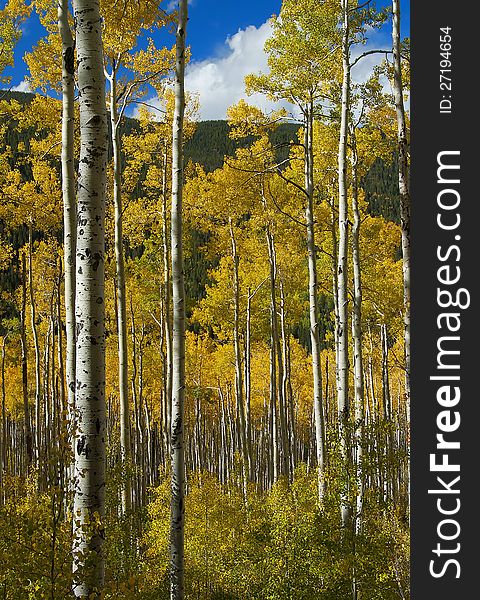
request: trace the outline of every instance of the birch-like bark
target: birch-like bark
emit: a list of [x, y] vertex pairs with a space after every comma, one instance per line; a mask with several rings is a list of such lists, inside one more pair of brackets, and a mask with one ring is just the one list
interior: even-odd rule
[[41, 369], [40, 348], [36, 322], [36, 309], [33, 285], [33, 235], [32, 228], [30, 225], [29, 230], [29, 258], [28, 262], [29, 284], [30, 318], [32, 333], [34, 343], [35, 359], [35, 443], [37, 467], [40, 463], [42, 454], [42, 424], [41, 415], [42, 403], [41, 380]]
[[[57, 339], [57, 347], [59, 384], [59, 392], [60, 410], [62, 413], [67, 410], [66, 396], [65, 391], [65, 364], [63, 352], [63, 338], [61, 306], [61, 283], [64, 272], [62, 266], [62, 261], [59, 257], [59, 264], [58, 279], [56, 289], [56, 307]], [[61, 422], [61, 419], [59, 419], [59, 426]]]
[[290, 477], [287, 435], [286, 410], [286, 404], [284, 390], [284, 368], [280, 341], [278, 321], [276, 293], [277, 265], [276, 267], [276, 254], [273, 235], [267, 225], [266, 234], [269, 258], [270, 274], [271, 333], [272, 339], [275, 349], [278, 376], [276, 380], [276, 386], [278, 401], [278, 410], [280, 430], [280, 438], [279, 459], [280, 475]]
[[[104, 581], [103, 530], [105, 482], [105, 341], [104, 318], [104, 231], [106, 175], [108, 136], [102, 37], [102, 20], [100, 16], [98, 0], [74, 0], [78, 69], [78, 79], [80, 114], [80, 134], [81, 144], [78, 179], [78, 211], [76, 253], [76, 405], [73, 562], [74, 571], [78, 572], [74, 593], [77, 598], [99, 598]], [[89, 560], [85, 560], [83, 553], [89, 554]]]
[[[348, 229], [347, 164], [347, 146], [350, 93], [350, 57], [349, 34], [349, 0], [342, 0], [342, 63], [343, 73], [341, 103], [341, 115], [338, 157], [339, 199], [339, 241], [337, 274], [338, 288], [338, 308], [337, 331], [338, 354], [337, 377], [337, 396], [339, 419], [339, 430], [343, 461], [347, 472], [350, 460], [348, 443], [349, 401], [348, 378], [349, 373], [348, 322]], [[348, 502], [348, 493], [344, 489], [341, 500], [341, 511], [342, 527], [348, 527], [351, 517], [351, 509]]]
[[400, 15], [400, 0], [392, 0], [393, 17], [392, 22], [394, 77], [393, 86], [397, 120], [398, 144], [399, 183], [403, 265], [403, 294], [404, 306], [403, 310], [404, 328], [405, 383], [407, 414], [408, 421], [410, 421], [410, 193], [409, 186], [408, 143], [403, 94], [403, 86], [401, 68]]
[[26, 260], [25, 253], [22, 253], [22, 299], [20, 317], [21, 358], [22, 368], [22, 389], [24, 413], [24, 424], [26, 452], [28, 467], [32, 466], [33, 460], [33, 440], [30, 414], [30, 410], [28, 392], [28, 352], [26, 332], [26, 303], [27, 285], [26, 281], [27, 277]]
[[318, 299], [317, 294], [317, 274], [315, 236], [314, 206], [313, 143], [313, 101], [305, 109], [305, 134], [304, 138], [305, 150], [305, 186], [307, 193], [306, 222], [307, 226], [307, 245], [308, 257], [310, 334], [312, 349], [312, 362], [314, 393], [314, 408], [316, 451], [318, 475], [318, 487], [319, 503], [322, 503], [326, 492], [325, 469], [326, 462], [325, 457], [325, 434], [321, 368], [321, 358]]
[[184, 80], [185, 76], [185, 46], [188, 9], [186, 0], [180, 0], [176, 38], [175, 93], [175, 103], [172, 134], [172, 193], [171, 226], [172, 284], [173, 318], [173, 353], [171, 445], [171, 495], [170, 556], [170, 600], [184, 600], [184, 534], [185, 512], [185, 461], [184, 438], [185, 363], [185, 296], [182, 233], [183, 165], [183, 131], [185, 104]]
[[74, 148], [74, 75], [75, 71], [74, 56], [74, 43], [68, 20], [69, 9], [67, 0], [60, 0], [58, 7], [58, 26], [62, 44], [62, 143], [61, 158], [63, 213], [64, 233], [63, 237], [64, 247], [64, 274], [65, 296], [66, 355], [65, 366], [69, 413], [72, 419], [75, 403], [75, 356], [76, 352], [75, 341], [75, 265], [76, 243], [76, 222]]
[[6, 397], [5, 374], [6, 345], [7, 341], [7, 334], [2, 337], [1, 360], [1, 423], [0, 446], [0, 506], [3, 505], [4, 498], [3, 489], [3, 478], [4, 470], [6, 467], [6, 455], [7, 442], [6, 419]]
[[358, 157], [356, 145], [355, 131], [353, 130], [351, 135], [352, 145], [352, 209], [353, 215], [352, 238], [352, 253], [354, 288], [354, 294], [352, 320], [352, 330], [354, 353], [354, 381], [355, 403], [355, 445], [357, 477], [357, 500], [355, 525], [357, 533], [361, 531], [364, 484], [363, 463], [364, 415], [364, 386], [362, 317], [362, 289], [360, 243], [360, 233], [361, 219], [358, 200]]
[[171, 310], [171, 290], [170, 257], [167, 202], [168, 180], [168, 147], [167, 140], [165, 140], [164, 149], [163, 179], [162, 184], [162, 223], [163, 245], [164, 275], [164, 315], [166, 366], [165, 370], [166, 376], [165, 389], [166, 397], [165, 401], [166, 411], [165, 418], [167, 430], [167, 438], [169, 439], [171, 424], [172, 400], [172, 333]]
[[251, 412], [251, 305], [253, 296], [249, 287], [248, 289], [247, 294], [246, 327], [245, 334], [245, 360], [244, 364], [245, 382], [245, 405], [246, 427], [246, 437], [247, 449], [249, 460], [249, 471], [253, 480], [254, 467], [252, 457]]
[[120, 453], [124, 474], [121, 493], [122, 507], [122, 514], [128, 514], [131, 509], [131, 489], [130, 478], [126, 472], [125, 466], [129, 463], [131, 456], [130, 427], [130, 409], [128, 389], [128, 357], [125, 272], [123, 244], [123, 231], [122, 226], [123, 216], [121, 183], [122, 179], [121, 152], [121, 145], [117, 104], [117, 65], [113, 62], [112, 71], [108, 78], [110, 85], [110, 116], [112, 137], [114, 180], [114, 238], [116, 273], [117, 328], [118, 342], [118, 357], [120, 420]]
[[231, 217], [229, 220], [229, 224], [234, 272], [234, 283], [233, 287], [234, 297], [234, 339], [235, 361], [236, 391], [236, 397], [239, 419], [239, 427], [240, 441], [243, 463], [243, 487], [244, 499], [246, 502], [247, 494], [247, 483], [250, 479], [248, 449], [246, 432], [245, 413], [242, 374], [241, 361], [242, 357], [240, 341], [240, 300], [239, 267], [239, 257], [237, 251], [237, 246]]
[[270, 359], [270, 396], [269, 409], [270, 422], [269, 429], [271, 433], [270, 440], [271, 449], [270, 458], [270, 473], [271, 477], [269, 483], [270, 485], [277, 482], [278, 478], [278, 454], [279, 456], [278, 447], [278, 428], [277, 421], [276, 398], [277, 379], [276, 376], [276, 348], [273, 340], [273, 336], [271, 336]]

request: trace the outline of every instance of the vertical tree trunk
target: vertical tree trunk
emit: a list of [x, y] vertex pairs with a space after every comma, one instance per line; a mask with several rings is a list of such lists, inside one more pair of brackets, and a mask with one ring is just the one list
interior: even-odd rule
[[354, 350], [354, 380], [355, 402], [355, 445], [357, 477], [357, 501], [355, 526], [358, 533], [361, 529], [361, 525], [363, 502], [364, 480], [362, 460], [363, 460], [364, 416], [364, 385], [362, 315], [362, 289], [360, 243], [360, 233], [361, 219], [358, 198], [358, 175], [357, 171], [358, 159], [356, 144], [355, 131], [352, 129], [352, 208], [354, 220], [352, 230], [352, 254], [354, 285], [354, 294], [352, 324], [352, 331]]
[[[347, 148], [350, 90], [350, 60], [349, 37], [349, 0], [342, 0], [342, 58], [343, 74], [341, 104], [341, 115], [338, 157], [339, 197], [339, 242], [337, 276], [338, 286], [338, 312], [337, 327], [338, 349], [338, 363], [337, 398], [338, 404], [340, 440], [345, 470], [348, 476], [350, 462], [348, 436], [349, 410], [349, 401], [348, 378], [349, 373], [348, 338], [348, 226], [347, 167]], [[341, 510], [342, 526], [346, 527], [350, 524], [351, 516], [351, 508], [348, 501], [348, 490], [344, 490], [341, 499]]]
[[290, 347], [286, 325], [285, 300], [283, 281], [281, 279], [280, 284], [280, 323], [282, 342], [283, 368], [283, 378], [282, 382], [283, 396], [285, 400], [285, 409], [287, 420], [287, 451], [290, 469], [290, 481], [293, 481], [294, 472], [296, 464], [295, 445], [295, 421], [294, 414], [293, 397], [290, 374], [291, 366]]
[[234, 283], [233, 287], [234, 297], [234, 339], [235, 361], [236, 396], [239, 419], [239, 426], [240, 442], [243, 465], [243, 490], [245, 502], [247, 497], [247, 483], [250, 479], [248, 449], [246, 432], [245, 413], [241, 361], [242, 356], [240, 342], [240, 300], [239, 277], [239, 259], [233, 227], [232, 219], [229, 217], [229, 223], [234, 271]]
[[7, 429], [6, 416], [6, 397], [5, 374], [5, 364], [7, 335], [3, 336], [2, 340], [1, 357], [1, 422], [0, 445], [0, 506], [3, 505], [4, 498], [3, 489], [3, 483], [4, 469], [6, 469], [6, 460], [7, 434], [6, 427]]
[[121, 144], [117, 111], [117, 67], [114, 61], [112, 71], [108, 78], [110, 83], [110, 116], [112, 136], [114, 179], [114, 236], [116, 276], [117, 325], [118, 345], [118, 358], [120, 417], [120, 452], [123, 469], [123, 481], [121, 493], [122, 503], [122, 513], [127, 514], [131, 508], [131, 499], [130, 478], [124, 467], [129, 463], [131, 456], [130, 427], [130, 410], [128, 390], [128, 353], [126, 303], [126, 288], [124, 258], [122, 220], [123, 222], [122, 188]]
[[58, 278], [56, 288], [56, 312], [57, 334], [57, 346], [58, 366], [60, 382], [59, 383], [59, 393], [60, 407], [61, 411], [65, 411], [67, 407], [65, 388], [65, 363], [63, 351], [63, 338], [61, 302], [61, 281], [64, 274], [62, 267], [62, 261], [60, 257], [59, 262], [59, 267]]
[[246, 428], [246, 440], [248, 456], [250, 477], [253, 479], [253, 475], [254, 469], [252, 453], [251, 416], [251, 304], [253, 296], [249, 287], [247, 294], [246, 326], [245, 337], [245, 357], [244, 361], [245, 383], [245, 406]]
[[276, 389], [278, 400], [278, 411], [280, 430], [279, 462], [280, 474], [289, 478], [289, 461], [287, 435], [286, 412], [286, 406], [284, 390], [284, 368], [280, 340], [278, 322], [276, 294], [276, 281], [277, 275], [276, 254], [273, 235], [267, 225], [266, 234], [269, 258], [270, 272], [271, 333], [272, 337], [272, 343], [274, 344], [278, 376], [276, 380]]
[[324, 412], [322, 391], [321, 358], [318, 302], [317, 291], [317, 277], [314, 210], [313, 139], [313, 102], [309, 103], [305, 110], [305, 186], [307, 193], [306, 222], [307, 226], [307, 239], [309, 282], [309, 300], [310, 334], [312, 349], [312, 368], [313, 372], [315, 429], [319, 503], [322, 503], [326, 492], [325, 469], [326, 462]]
[[168, 440], [170, 435], [172, 404], [172, 333], [171, 310], [171, 286], [170, 263], [169, 233], [167, 203], [168, 181], [168, 147], [167, 140], [165, 140], [164, 147], [164, 159], [162, 189], [162, 223], [163, 245], [164, 275], [164, 317], [165, 337], [166, 369], [166, 380], [165, 384], [166, 398], [166, 418], [167, 434]]
[[[74, 0], [78, 69], [78, 79], [80, 114], [80, 134], [81, 144], [78, 183], [78, 221], [76, 251], [76, 388], [75, 475], [73, 565], [79, 577], [74, 593], [77, 598], [99, 597], [104, 578], [103, 530], [105, 482], [105, 341], [104, 318], [104, 236], [105, 194], [108, 136], [103, 58], [102, 27], [98, 0]], [[83, 558], [83, 552], [91, 553], [89, 561]]]
[[24, 429], [27, 463], [27, 467], [31, 466], [33, 462], [33, 441], [30, 414], [29, 398], [28, 391], [28, 350], [26, 332], [26, 314], [27, 274], [25, 253], [22, 253], [22, 299], [20, 315], [21, 358], [22, 368], [22, 387], [24, 414]]
[[41, 380], [41, 369], [40, 348], [36, 323], [36, 309], [33, 285], [33, 238], [32, 225], [29, 228], [29, 258], [28, 262], [29, 282], [30, 316], [31, 326], [34, 344], [35, 356], [35, 441], [37, 466], [40, 466], [42, 454], [42, 428], [41, 415], [42, 403]]
[[68, 20], [68, 0], [61, 0], [58, 5], [58, 27], [62, 42], [62, 146], [61, 157], [62, 179], [63, 215], [64, 231], [63, 239], [64, 247], [64, 272], [66, 324], [66, 379], [70, 419], [72, 419], [75, 403], [75, 356], [76, 352], [75, 343], [75, 275], [76, 229], [77, 217], [76, 213], [74, 151], [74, 75], [75, 71], [74, 56], [74, 44]]
[[394, 74], [394, 94], [397, 120], [400, 206], [400, 210], [402, 241], [404, 309], [403, 308], [404, 330], [405, 380], [405, 386], [408, 422], [410, 418], [409, 408], [410, 404], [410, 200], [408, 154], [408, 143], [403, 96], [403, 86], [401, 68], [400, 15], [400, 0], [392, 0], [393, 17], [392, 26]]
[[271, 451], [270, 454], [270, 478], [269, 485], [276, 482], [278, 479], [278, 466], [279, 462], [278, 457], [279, 453], [277, 416], [276, 403], [276, 390], [277, 386], [276, 367], [276, 347], [272, 336], [271, 336], [270, 359], [270, 394], [269, 411], [270, 421], [269, 428], [270, 434], [269, 438]]
[[182, 234], [183, 164], [183, 131], [185, 104], [184, 80], [185, 76], [185, 46], [187, 19], [187, 0], [180, 0], [176, 39], [175, 94], [175, 104], [172, 136], [172, 193], [171, 226], [172, 279], [173, 321], [173, 353], [171, 446], [171, 461], [172, 465], [171, 484], [172, 501], [171, 505], [170, 550], [170, 600], [184, 600], [184, 537], [185, 507], [184, 501], [185, 485], [184, 416], [185, 382], [185, 297]]

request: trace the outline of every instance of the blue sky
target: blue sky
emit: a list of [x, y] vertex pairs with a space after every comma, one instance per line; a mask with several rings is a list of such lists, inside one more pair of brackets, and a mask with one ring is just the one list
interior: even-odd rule
[[[226, 107], [243, 97], [243, 77], [248, 73], [266, 69], [266, 61], [263, 51], [263, 45], [270, 33], [268, 18], [279, 12], [282, 0], [223, 0], [191, 0], [189, 8], [188, 42], [192, 50], [192, 60], [187, 71], [187, 89], [199, 93], [201, 105], [200, 117], [204, 119], [224, 118]], [[24, 53], [32, 48], [44, 32], [36, 16], [32, 16], [23, 28], [24, 33], [16, 49], [14, 70], [10, 70], [14, 89], [27, 89], [24, 79], [27, 74], [25, 64], [22, 59]], [[391, 46], [390, 29], [373, 34], [368, 47], [387, 48]], [[409, 35], [409, 0], [403, 0], [401, 4], [402, 8], [402, 35]], [[363, 66], [357, 68], [357, 76], [360, 80], [378, 58], [365, 59]], [[262, 97], [255, 97], [252, 101], [265, 108], [269, 108], [268, 104]], [[170, 45], [173, 41], [173, 35], [170, 40], [162, 36], [161, 41]], [[0, 0], [0, 5], [5, 4], [4, 0]], [[166, 0], [164, 6], [170, 3]]]

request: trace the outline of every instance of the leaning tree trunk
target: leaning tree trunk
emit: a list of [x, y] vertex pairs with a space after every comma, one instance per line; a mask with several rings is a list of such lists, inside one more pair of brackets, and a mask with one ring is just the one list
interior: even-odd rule
[[74, 74], [75, 70], [74, 57], [74, 44], [68, 20], [69, 9], [67, 0], [60, 0], [58, 7], [58, 26], [62, 44], [62, 142], [61, 161], [64, 234], [63, 238], [64, 246], [64, 265], [66, 345], [66, 377], [69, 414], [72, 418], [75, 404], [75, 357], [76, 353], [75, 342], [75, 271], [76, 236], [75, 176], [74, 155]]
[[80, 114], [80, 134], [81, 144], [78, 179], [78, 220], [76, 254], [76, 324], [77, 329], [76, 352], [76, 404], [73, 566], [77, 580], [74, 592], [77, 598], [99, 598], [104, 579], [103, 528], [105, 484], [105, 341], [104, 318], [104, 243], [105, 193], [108, 139], [107, 116], [105, 101], [105, 79], [103, 65], [102, 24], [98, 0], [75, 0], [74, 5], [78, 67], [78, 79]]
[[326, 462], [324, 413], [322, 390], [321, 363], [321, 356], [317, 280], [316, 252], [315, 239], [314, 195], [313, 154], [313, 101], [306, 106], [305, 113], [305, 186], [307, 193], [307, 202], [306, 215], [309, 282], [309, 300], [310, 334], [312, 349], [312, 362], [314, 394], [314, 410], [317, 464], [318, 474], [318, 487], [319, 503], [322, 504], [326, 491], [325, 468]]
[[[339, 241], [337, 274], [338, 290], [338, 312], [337, 327], [338, 361], [337, 395], [339, 419], [339, 432], [343, 463], [348, 477], [350, 462], [348, 436], [349, 410], [349, 398], [348, 381], [349, 369], [348, 334], [348, 223], [347, 170], [347, 146], [350, 92], [349, 24], [349, 0], [342, 0], [342, 15], [343, 19], [342, 40], [342, 56], [343, 76], [342, 87], [340, 133], [338, 155], [339, 200]], [[347, 527], [351, 520], [351, 510], [348, 499], [348, 482], [344, 482], [346, 489], [342, 492], [341, 505], [341, 512], [342, 526]]]
[[403, 86], [401, 68], [400, 17], [400, 0], [392, 0], [393, 11], [392, 30], [394, 66], [394, 94], [397, 120], [398, 140], [399, 183], [403, 265], [403, 284], [404, 306], [403, 314], [404, 322], [405, 387], [408, 421], [410, 417], [409, 407], [410, 403], [410, 202], [407, 130], [403, 97]]
[[130, 410], [129, 399], [127, 326], [126, 303], [126, 287], [123, 244], [123, 232], [122, 228], [123, 216], [121, 183], [122, 177], [121, 154], [121, 145], [117, 107], [117, 66], [114, 62], [112, 72], [108, 78], [110, 83], [110, 115], [112, 135], [114, 178], [114, 244], [115, 248], [117, 317], [119, 392], [120, 416], [120, 452], [123, 469], [123, 480], [121, 493], [122, 511], [124, 515], [129, 513], [131, 509], [131, 485], [128, 473], [128, 464], [131, 458], [130, 425]]
[[184, 578], [185, 466], [184, 435], [185, 364], [185, 299], [182, 236], [183, 165], [183, 130], [185, 103], [184, 79], [185, 75], [185, 45], [187, 18], [187, 0], [180, 0], [176, 40], [175, 95], [175, 106], [172, 133], [172, 193], [171, 226], [172, 284], [173, 318], [173, 353], [171, 447], [171, 464], [172, 468], [171, 481], [170, 568], [170, 600], [184, 600]]

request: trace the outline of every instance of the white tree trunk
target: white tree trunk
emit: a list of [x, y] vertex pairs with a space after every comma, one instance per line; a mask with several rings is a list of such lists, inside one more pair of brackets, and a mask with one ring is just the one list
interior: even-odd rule
[[168, 180], [168, 147], [167, 140], [165, 140], [162, 191], [162, 222], [163, 244], [164, 274], [164, 315], [166, 367], [165, 370], [166, 379], [165, 386], [165, 405], [166, 411], [165, 418], [165, 422], [167, 430], [167, 439], [169, 444], [171, 423], [172, 397], [172, 334], [171, 311], [171, 291], [170, 258], [167, 202]]
[[314, 207], [313, 200], [314, 191], [313, 168], [313, 103], [309, 103], [305, 111], [305, 186], [307, 193], [307, 205], [306, 212], [309, 285], [310, 334], [312, 349], [312, 360], [314, 395], [314, 410], [317, 464], [318, 474], [318, 487], [319, 503], [322, 503], [326, 492], [325, 469], [326, 464], [325, 453], [325, 436], [324, 413], [322, 389], [321, 364], [318, 299], [315, 235]]
[[1, 356], [1, 396], [1, 423], [0, 446], [0, 506], [2, 506], [4, 501], [3, 484], [3, 479], [4, 469], [6, 469], [6, 461], [7, 453], [6, 455], [7, 442], [6, 419], [6, 397], [5, 374], [6, 345], [7, 341], [7, 334], [5, 334], [2, 339]]
[[172, 396], [171, 451], [172, 478], [171, 483], [172, 498], [171, 504], [170, 551], [170, 600], [184, 600], [184, 587], [184, 530], [185, 508], [184, 500], [185, 488], [184, 416], [185, 382], [185, 299], [182, 236], [183, 163], [183, 129], [185, 105], [184, 79], [185, 75], [185, 47], [187, 16], [187, 0], [180, 0], [176, 40], [175, 95], [175, 105], [172, 136], [172, 193], [171, 226], [172, 283], [173, 319], [173, 363]]
[[355, 525], [357, 533], [361, 531], [364, 484], [363, 464], [364, 412], [364, 384], [362, 315], [362, 289], [360, 243], [360, 234], [361, 218], [358, 201], [358, 175], [357, 171], [358, 159], [356, 146], [355, 131], [351, 134], [352, 142], [352, 208], [353, 216], [352, 239], [352, 253], [354, 288], [354, 295], [352, 321], [352, 329], [354, 356], [354, 380], [355, 402], [355, 443], [357, 478], [357, 496]]
[[282, 350], [280, 342], [278, 321], [276, 293], [277, 267], [275, 245], [273, 236], [267, 224], [266, 233], [269, 259], [270, 273], [271, 332], [272, 342], [274, 345], [277, 364], [276, 391], [278, 399], [278, 410], [280, 434], [278, 438], [280, 442], [279, 451], [279, 463], [280, 475], [290, 477], [289, 468], [289, 461], [287, 435], [286, 410], [283, 360]]
[[123, 244], [123, 231], [122, 227], [123, 215], [121, 182], [122, 184], [121, 145], [116, 97], [117, 97], [117, 66], [113, 64], [111, 73], [108, 78], [110, 83], [110, 116], [112, 135], [114, 178], [114, 237], [116, 272], [117, 330], [118, 340], [118, 357], [120, 420], [120, 448], [121, 460], [124, 468], [121, 494], [123, 515], [131, 511], [131, 487], [130, 478], [125, 469], [131, 458], [130, 423], [130, 406], [129, 401], [127, 324], [126, 305], [126, 287]]
[[[74, 539], [73, 545], [74, 570], [79, 572], [79, 580], [73, 591], [78, 598], [97, 597], [104, 581], [103, 530], [105, 481], [105, 343], [104, 320], [104, 234], [105, 194], [108, 136], [103, 63], [102, 26], [98, 0], [75, 0], [74, 5], [78, 67], [81, 145], [78, 182], [78, 219], [76, 253], [76, 415], [75, 450]], [[91, 560], [86, 561], [80, 552], [91, 552]], [[88, 523], [101, 521], [96, 527]]]
[[22, 367], [22, 390], [24, 413], [24, 426], [27, 462], [28, 468], [33, 464], [33, 440], [30, 415], [30, 410], [28, 392], [28, 350], [26, 332], [26, 293], [27, 285], [26, 280], [27, 276], [26, 261], [25, 253], [22, 253], [22, 296], [20, 316], [21, 359]]
[[238, 270], [239, 266], [239, 257], [237, 251], [236, 241], [231, 217], [229, 223], [234, 271], [233, 291], [234, 293], [234, 335], [235, 369], [236, 397], [239, 419], [240, 444], [241, 448], [243, 466], [243, 491], [245, 503], [247, 500], [247, 483], [250, 478], [248, 448], [246, 432], [246, 425], [242, 373], [241, 362], [242, 356], [240, 344], [240, 303], [239, 274]]
[[[36, 308], [33, 285], [33, 238], [32, 225], [29, 228], [29, 258], [28, 262], [29, 282], [30, 316], [31, 325], [35, 354], [35, 442], [37, 467], [40, 467], [42, 455], [42, 429], [41, 414], [42, 404], [41, 379], [40, 348], [36, 320]], [[42, 467], [39, 470], [39, 478], [41, 477]]]
[[[349, 0], [342, 0], [343, 27], [342, 32], [342, 61], [343, 71], [340, 131], [338, 158], [339, 197], [339, 241], [337, 274], [338, 288], [338, 312], [337, 327], [338, 361], [337, 397], [338, 405], [340, 440], [344, 464], [348, 473], [349, 455], [348, 441], [349, 403], [348, 376], [349, 372], [348, 319], [348, 225], [347, 144], [349, 114], [350, 80], [349, 20]], [[346, 527], [350, 523], [351, 509], [349, 505], [346, 491], [343, 491], [341, 502], [342, 526]]]
[[400, 15], [400, 0], [392, 0], [393, 17], [392, 27], [394, 69], [394, 94], [397, 120], [400, 206], [400, 210], [402, 241], [404, 306], [403, 314], [404, 322], [404, 349], [406, 374], [405, 386], [408, 422], [410, 418], [410, 195], [409, 186], [408, 143], [403, 96], [403, 86], [401, 68]]
[[60, 0], [58, 7], [58, 27], [62, 42], [62, 142], [61, 161], [64, 234], [63, 238], [64, 246], [64, 275], [66, 320], [65, 318], [66, 334], [66, 377], [69, 414], [72, 419], [75, 402], [75, 266], [76, 240], [76, 222], [74, 150], [74, 74], [75, 70], [74, 57], [74, 44], [68, 20], [68, 0]]

